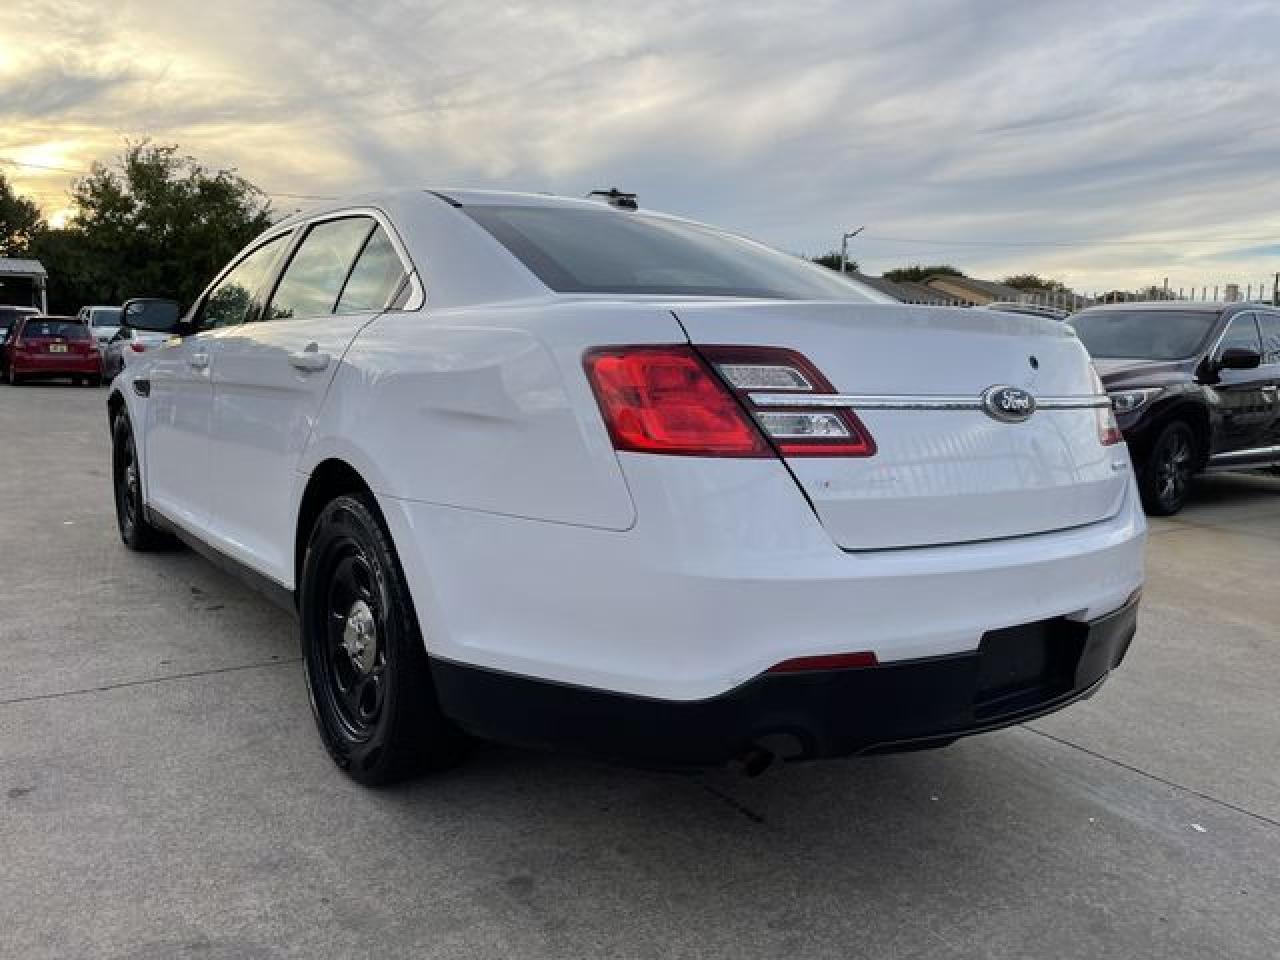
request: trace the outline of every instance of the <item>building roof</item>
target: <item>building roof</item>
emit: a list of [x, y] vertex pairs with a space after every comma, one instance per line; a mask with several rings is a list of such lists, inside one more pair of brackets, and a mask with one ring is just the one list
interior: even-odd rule
[[995, 300], [1017, 302], [1025, 298], [1025, 291], [1000, 283], [967, 277], [956, 276], [947, 274], [937, 274], [926, 278], [925, 284], [931, 286], [936, 283], [944, 283], [964, 289], [970, 290]]
[[903, 303], [917, 303], [945, 305], [955, 298], [949, 298], [944, 294], [918, 283], [894, 282], [881, 277], [865, 275], [855, 271], [850, 275], [853, 279]]
[[30, 259], [0, 258], [0, 275], [17, 276], [31, 276], [46, 277], [47, 273], [42, 264], [37, 260]]

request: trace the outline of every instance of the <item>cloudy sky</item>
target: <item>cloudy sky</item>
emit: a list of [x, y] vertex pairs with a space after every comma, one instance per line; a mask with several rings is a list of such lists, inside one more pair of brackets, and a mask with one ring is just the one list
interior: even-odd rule
[[950, 262], [984, 277], [1033, 270], [1090, 290], [1171, 280], [1172, 285], [1258, 282], [1280, 270], [1280, 6], [1275, 0], [1110, 0], [876, 0], [800, 3], [427, 2], [408, 0], [16, 0], [0, 17], [0, 169], [56, 218], [74, 171], [117, 154], [127, 138], [174, 142], [211, 165], [235, 167], [288, 210], [306, 202], [293, 195], [333, 195], [387, 185], [493, 186], [576, 194], [611, 184], [639, 192], [642, 204], [724, 225], [795, 252], [819, 253], [838, 245], [841, 229], [867, 225], [852, 249], [870, 273], [908, 262]]

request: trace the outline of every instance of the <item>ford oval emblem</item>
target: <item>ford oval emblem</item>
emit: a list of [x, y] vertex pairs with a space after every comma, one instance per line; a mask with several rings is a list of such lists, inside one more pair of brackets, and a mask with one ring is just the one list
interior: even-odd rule
[[994, 385], [982, 393], [982, 407], [987, 414], [997, 420], [1010, 423], [1022, 422], [1028, 419], [1036, 410], [1036, 401], [1034, 396], [1026, 390], [1008, 385]]

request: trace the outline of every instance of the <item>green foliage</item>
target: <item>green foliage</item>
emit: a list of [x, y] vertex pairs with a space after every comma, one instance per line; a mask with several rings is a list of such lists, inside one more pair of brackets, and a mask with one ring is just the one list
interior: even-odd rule
[[887, 271], [883, 274], [884, 278], [893, 282], [921, 282], [931, 276], [938, 275], [945, 275], [961, 277], [966, 276], [963, 272], [951, 265], [914, 265]]
[[1042, 278], [1038, 275], [1029, 273], [1005, 277], [1002, 282], [1006, 285], [1021, 290], [1029, 292], [1066, 292], [1066, 287], [1061, 281]]
[[95, 164], [90, 174], [76, 182], [72, 191], [74, 213], [64, 228], [39, 231], [31, 242], [31, 253], [43, 262], [49, 274], [50, 309], [69, 313], [88, 303], [118, 304], [135, 296], [166, 296], [188, 305], [233, 255], [272, 222], [269, 201], [259, 189], [230, 170], [209, 170], [171, 145], [130, 144], [113, 165]]
[[[825, 254], [811, 258], [812, 262], [829, 268], [838, 272], [840, 271], [840, 266], [841, 256], [839, 251], [832, 251]], [[858, 269], [858, 262], [850, 258], [847, 262], [847, 270], [855, 273]]]
[[16, 193], [4, 175], [0, 172], [0, 257], [21, 257], [27, 253], [33, 236], [43, 227], [44, 222], [38, 207], [33, 201]]

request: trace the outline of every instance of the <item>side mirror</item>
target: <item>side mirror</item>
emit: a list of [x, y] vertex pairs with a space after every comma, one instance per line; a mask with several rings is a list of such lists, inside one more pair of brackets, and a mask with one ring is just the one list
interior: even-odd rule
[[1261, 362], [1261, 356], [1259, 352], [1250, 348], [1232, 347], [1223, 351], [1219, 358], [1218, 365], [1220, 369], [1234, 369], [1245, 370], [1258, 368]]
[[182, 310], [180, 304], [173, 300], [161, 298], [134, 298], [125, 302], [122, 308], [121, 320], [122, 326], [137, 330], [164, 333], [175, 333], [182, 318]]

